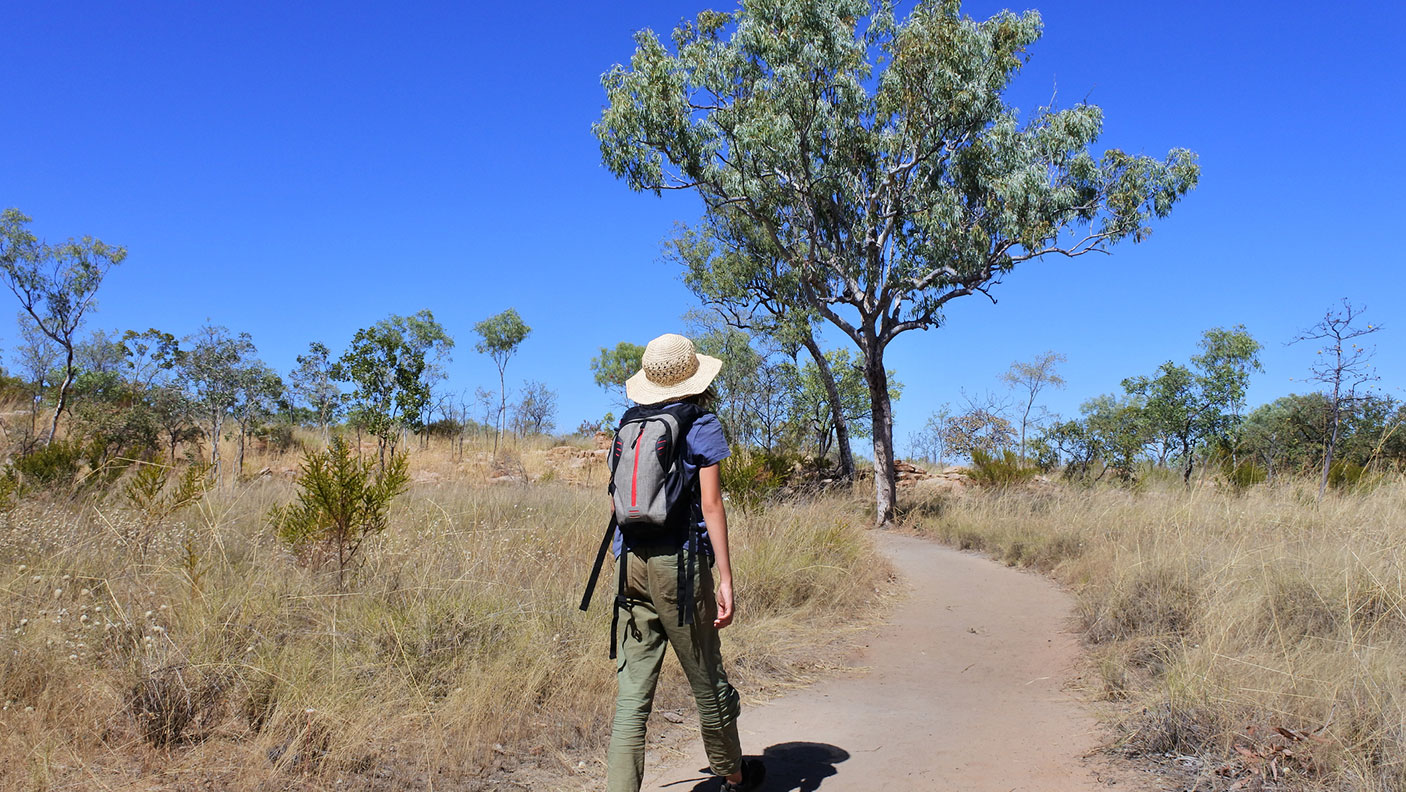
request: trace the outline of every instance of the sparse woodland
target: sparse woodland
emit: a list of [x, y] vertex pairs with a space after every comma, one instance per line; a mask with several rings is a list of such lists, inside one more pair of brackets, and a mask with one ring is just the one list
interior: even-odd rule
[[[1086, 692], [1110, 717], [1109, 751], [1154, 762], [1176, 761], [1192, 788], [1406, 789], [1406, 407], [1370, 362], [1381, 327], [1361, 304], [1335, 303], [1293, 339], [1257, 339], [1244, 325], [1187, 331], [1187, 357], [1127, 372], [1116, 393], [1084, 394], [1077, 416], [1045, 410], [1071, 351], [1010, 350], [1011, 370], [996, 383], [971, 383], [962, 403], [918, 406], [927, 419], [902, 441], [893, 437], [892, 402], [904, 397], [903, 372], [885, 367], [886, 344], [908, 330], [940, 330], [947, 301], [993, 290], [1018, 263], [1083, 255], [1142, 240], [1198, 183], [1195, 153], [1173, 148], [1164, 159], [1091, 149], [1103, 125], [1098, 107], [1045, 108], [1023, 124], [1001, 96], [1043, 30], [1036, 12], [972, 21], [953, 3], [925, 3], [903, 20], [888, 5], [834, 1], [730, 15], [708, 12], [678, 30], [674, 50], [642, 31], [633, 60], [605, 74], [607, 105], [595, 127], [605, 165], [636, 191], [695, 190], [707, 215], [670, 236], [663, 255], [700, 302], [680, 320], [701, 351], [724, 360], [712, 403], [735, 447], [723, 466], [741, 612], [725, 646], [740, 687], [761, 698], [840, 664], [850, 637], [882, 617], [893, 580], [868, 531], [899, 527], [1052, 575], [1076, 595], [1091, 665]], [[141, 262], [137, 252], [84, 237], [51, 244], [29, 232], [30, 218], [11, 208], [0, 219], [0, 272], [18, 314], [0, 389], [0, 789], [479, 789], [579, 785], [599, 780], [614, 681], [606, 655], [609, 608], [575, 609], [606, 514], [602, 438], [616, 416], [569, 415], [552, 384], [512, 376], [538, 336], [513, 307], [478, 321], [471, 352], [428, 311], [373, 319], [349, 339], [311, 339], [292, 371], [275, 371], [238, 327], [101, 329], [95, 301], [103, 280]], [[1292, 375], [1303, 387], [1258, 405], [1247, 400], [1264, 344], [1294, 342], [1317, 362]], [[625, 378], [638, 370], [643, 339], [603, 340], [590, 369], [623, 410]], [[446, 369], [453, 353], [487, 355], [498, 382], [451, 383]], [[796, 61], [819, 45], [834, 61], [791, 83]], [[666, 717], [690, 700], [675, 675], [655, 708]]]

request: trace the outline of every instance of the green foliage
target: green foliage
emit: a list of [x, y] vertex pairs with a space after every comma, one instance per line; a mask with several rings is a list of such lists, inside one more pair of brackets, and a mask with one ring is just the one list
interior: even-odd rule
[[1348, 460], [1337, 460], [1330, 468], [1328, 478], [1328, 486], [1341, 491], [1350, 491], [1362, 489], [1374, 483], [1379, 477], [1370, 472], [1370, 468], [1364, 466]]
[[280, 422], [263, 426], [255, 433], [256, 437], [264, 443], [265, 447], [280, 455], [301, 448], [301, 444], [296, 436], [293, 425]]
[[734, 444], [731, 455], [719, 465], [721, 489], [745, 514], [755, 510], [784, 483], [794, 459], [782, 454], [770, 454]]
[[1000, 377], [1010, 388], [1024, 391], [1025, 400], [1022, 406], [1018, 453], [1022, 459], [1026, 457], [1028, 430], [1042, 423], [1042, 414], [1031, 415], [1036, 407], [1035, 402], [1041, 391], [1048, 387], [1063, 388], [1066, 381], [1057, 373], [1057, 366], [1068, 361], [1064, 354], [1048, 350], [1030, 362], [1015, 361]]
[[278, 538], [310, 558], [317, 549], [327, 550], [336, 563], [339, 588], [344, 585], [346, 573], [356, 562], [365, 542], [385, 531], [391, 502], [409, 487], [408, 464], [404, 453], [393, 454], [385, 466], [378, 468], [374, 461], [357, 458], [341, 435], [334, 435], [326, 450], [307, 455], [295, 483], [299, 491], [296, 502], [272, 509], [268, 519]]
[[[1243, 426], [1241, 453], [1253, 457], [1275, 475], [1282, 473], [1306, 473], [1320, 468], [1332, 427], [1333, 413], [1331, 396], [1320, 392], [1283, 396], [1250, 412]], [[1338, 422], [1338, 436], [1334, 458], [1361, 466], [1376, 464], [1390, 466], [1406, 466], [1406, 404], [1387, 396], [1368, 395], [1341, 406]]]
[[13, 470], [6, 470], [0, 477], [0, 512], [8, 511], [14, 507], [20, 494], [20, 486]]
[[409, 317], [393, 315], [369, 328], [358, 330], [347, 350], [329, 372], [332, 379], [350, 383], [353, 389], [349, 396], [351, 421], [377, 438], [381, 461], [385, 466], [387, 453], [393, 454], [402, 430], [420, 428], [422, 416], [431, 399], [431, 378], [435, 372], [435, 360], [445, 358], [454, 342], [436, 321], [430, 311], [426, 310]]
[[500, 375], [500, 393], [499, 406], [495, 423], [495, 456], [502, 431], [506, 402], [505, 370], [508, 361], [531, 331], [514, 308], [510, 308], [500, 313], [489, 317], [475, 324], [474, 331], [480, 338], [475, 347], [478, 352], [489, 355], [494, 362]]
[[1016, 452], [1008, 449], [995, 453], [989, 452], [980, 448], [976, 448], [971, 451], [972, 466], [967, 475], [978, 485], [995, 488], [1003, 488], [1013, 486], [1027, 482], [1038, 473], [1038, 469], [1024, 463]]
[[1146, 418], [1140, 400], [1110, 394], [1094, 398], [1081, 405], [1082, 419], [1054, 423], [1045, 429], [1032, 445], [1040, 467], [1047, 470], [1063, 464], [1065, 477], [1073, 479], [1096, 480], [1109, 473], [1121, 481], [1130, 482], [1135, 478], [1139, 458], [1147, 442], [1148, 433]]
[[330, 351], [323, 343], [311, 342], [307, 354], [296, 357], [297, 367], [289, 374], [292, 393], [309, 406], [323, 432], [326, 440], [329, 424], [339, 415], [344, 403], [344, 398], [333, 379], [334, 365], [330, 358]]
[[18, 474], [20, 483], [26, 487], [57, 488], [73, 484], [82, 470], [87, 451], [83, 444], [74, 440], [58, 439], [14, 460], [12, 464], [13, 471]]
[[125, 381], [117, 371], [88, 371], [84, 370], [75, 379], [72, 410], [74, 428], [70, 435], [84, 438], [92, 466], [97, 469], [116, 459], [132, 459], [150, 456], [160, 448], [159, 428], [144, 394]]
[[502, 312], [476, 323], [473, 330], [481, 337], [475, 347], [478, 352], [489, 355], [498, 365], [503, 365], [530, 333], [532, 329], [524, 323], [521, 317], [513, 307]]
[[1219, 441], [1234, 443], [1239, 435], [1246, 391], [1251, 373], [1262, 368], [1257, 356], [1262, 346], [1250, 336], [1242, 324], [1231, 329], [1214, 328], [1205, 332], [1200, 343], [1201, 353], [1192, 358], [1192, 369], [1169, 361], [1160, 366], [1155, 377], [1135, 377], [1124, 380], [1123, 386], [1128, 393], [1143, 400], [1145, 417], [1152, 442], [1158, 445], [1158, 462], [1163, 463], [1173, 456], [1182, 461], [1184, 481], [1189, 482], [1195, 453], [1201, 446]]
[[125, 260], [126, 250], [89, 237], [52, 245], [40, 241], [28, 229], [31, 218], [12, 208], [0, 213], [0, 279], [14, 294], [39, 331], [66, 351], [63, 375], [47, 437], [49, 443], [54, 441], [59, 419], [66, 407], [68, 394], [75, 374], [75, 337], [107, 271]]
[[[144, 516], [145, 527], [135, 538], [143, 554], [148, 549], [156, 528], [179, 511], [200, 501], [213, 485], [213, 465], [202, 460], [188, 465], [177, 478], [173, 467], [151, 463], [139, 464], [123, 488], [123, 493], [130, 507]], [[195, 553], [194, 546], [187, 546], [186, 551], [188, 561]], [[198, 572], [193, 568], [187, 571], [192, 576]], [[173, 479], [176, 483], [172, 489], [167, 487]]]
[[[852, 437], [869, 438], [872, 434], [872, 404], [859, 359], [847, 349], [825, 351], [825, 357], [839, 397], [840, 411]], [[824, 380], [819, 366], [812, 360], [807, 360], [800, 368], [798, 387], [793, 406], [794, 417], [810, 430], [815, 444], [813, 448], [819, 456], [827, 455], [834, 437], [836, 428]], [[897, 401], [902, 395], [903, 385], [897, 378], [897, 371], [889, 370], [888, 377], [890, 398]]]
[[590, 365], [594, 375], [594, 382], [600, 387], [613, 390], [621, 404], [626, 401], [624, 390], [626, 380], [641, 369], [645, 347], [622, 340], [613, 348], [600, 347], [600, 354], [591, 359]]
[[240, 402], [240, 393], [248, 364], [255, 359], [256, 350], [249, 334], [231, 335], [229, 329], [219, 326], [207, 325], [185, 340], [190, 345], [180, 356], [178, 382], [190, 401], [192, 410], [203, 417], [207, 427], [206, 432], [211, 441], [211, 461], [218, 473], [221, 464], [219, 442], [224, 423]]
[[974, 459], [978, 452], [993, 454], [1012, 444], [1017, 436], [1011, 423], [992, 409], [984, 407], [972, 407], [964, 412], [946, 419], [943, 428], [946, 449], [955, 454], [968, 456]]
[[1235, 453], [1235, 448], [1228, 442], [1222, 442], [1207, 453], [1205, 463], [1207, 469], [1217, 469], [1224, 483], [1237, 493], [1242, 493], [1270, 479], [1269, 471], [1252, 456]]
[[[1194, 153], [1174, 148], [1164, 161], [1094, 146], [1104, 123], [1101, 109], [1087, 103], [1020, 114], [1003, 96], [1044, 29], [1039, 13], [1000, 12], [982, 23], [962, 15], [957, 2], [918, 2], [901, 22], [892, 3], [863, 0], [781, 0], [746, 4], [734, 14], [705, 13], [674, 30], [672, 50], [649, 29], [638, 32], [630, 64], [614, 66], [602, 79], [608, 102], [594, 128], [604, 165], [636, 191], [696, 190], [708, 211], [708, 222], [740, 241], [739, 271], [727, 277], [755, 296], [830, 322], [858, 346], [876, 414], [890, 415], [882, 355], [897, 334], [940, 326], [950, 300], [987, 291], [1018, 264], [1053, 254], [1078, 256], [1148, 236], [1150, 220], [1165, 217], [1200, 176]], [[891, 470], [875, 478], [879, 522], [891, 519], [894, 479]], [[874, 439], [876, 458], [891, 459], [894, 451], [887, 421]]]

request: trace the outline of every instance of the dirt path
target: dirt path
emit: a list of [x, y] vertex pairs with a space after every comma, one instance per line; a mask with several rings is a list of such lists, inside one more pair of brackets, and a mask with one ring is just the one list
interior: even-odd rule
[[[1041, 791], [1094, 790], [1106, 785], [1080, 757], [1097, 745], [1096, 722], [1063, 687], [1076, 675], [1077, 641], [1066, 629], [1072, 599], [1041, 576], [1007, 568], [980, 557], [912, 537], [878, 533], [879, 545], [906, 578], [910, 591], [886, 625], [876, 631], [857, 659], [862, 672], [826, 681], [744, 712], [739, 723], [747, 755], [764, 754], [769, 770], [765, 792], [823, 789], [827, 792], [859, 790]], [[684, 753], [648, 772], [645, 790], [716, 790], [719, 780], [699, 774], [707, 763], [696, 740], [680, 747]]]

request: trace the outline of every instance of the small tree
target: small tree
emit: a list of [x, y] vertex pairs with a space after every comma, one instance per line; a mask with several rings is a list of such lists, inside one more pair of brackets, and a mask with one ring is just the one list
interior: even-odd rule
[[1191, 358], [1194, 369], [1169, 361], [1161, 365], [1156, 376], [1127, 378], [1123, 383], [1125, 390], [1142, 401], [1145, 419], [1152, 437], [1159, 447], [1158, 462], [1164, 465], [1169, 455], [1174, 454], [1181, 460], [1184, 482], [1189, 487], [1196, 451], [1204, 442], [1230, 437], [1237, 431], [1250, 373], [1260, 368], [1258, 353], [1261, 347], [1241, 325], [1229, 330], [1216, 328], [1206, 332], [1200, 343], [1202, 353]]
[[334, 365], [330, 359], [330, 350], [321, 342], [311, 342], [307, 353], [296, 358], [297, 366], [290, 374], [291, 391], [307, 403], [315, 416], [325, 443], [330, 441], [329, 426], [341, 410], [343, 397], [333, 378]]
[[236, 398], [231, 411], [238, 428], [236, 475], [243, 475], [247, 437], [274, 413], [285, 391], [281, 378], [270, 368], [257, 360], [249, 360], [239, 370]]
[[952, 416], [952, 409], [949, 403], [945, 403], [929, 414], [921, 429], [910, 435], [911, 452], [916, 456], [937, 464], [940, 469], [944, 468], [948, 449], [947, 445], [948, 435], [946, 431], [947, 423]]
[[256, 350], [249, 334], [231, 335], [228, 329], [220, 326], [205, 326], [187, 339], [188, 349], [180, 358], [180, 381], [190, 395], [194, 409], [206, 419], [211, 447], [211, 462], [216, 480], [220, 480], [222, 469], [220, 442], [225, 422], [240, 400], [240, 391], [248, 364], [255, 356]]
[[546, 434], [554, 432], [557, 407], [557, 393], [539, 381], [524, 381], [521, 398], [514, 408], [513, 427], [519, 436]]
[[1028, 428], [1032, 425], [1031, 415], [1040, 392], [1047, 387], [1064, 388], [1065, 382], [1057, 371], [1057, 367], [1068, 359], [1061, 353], [1047, 351], [1030, 362], [1014, 362], [1001, 378], [1010, 388], [1022, 391], [1025, 396], [1021, 414], [1018, 455], [1023, 462], [1026, 458], [1026, 441]]
[[1102, 468], [1095, 479], [1100, 479], [1111, 470], [1118, 479], [1127, 482], [1133, 480], [1138, 461], [1149, 440], [1146, 417], [1138, 398], [1108, 394], [1086, 401], [1081, 407], [1082, 418], [1078, 420], [1057, 421], [1046, 427], [1032, 444], [1040, 467], [1050, 469], [1063, 462], [1066, 478], [1088, 478], [1095, 463], [1102, 463]]
[[386, 465], [378, 469], [375, 462], [362, 459], [352, 453], [342, 436], [336, 435], [325, 450], [307, 455], [295, 483], [299, 491], [296, 502], [273, 508], [268, 521], [281, 539], [304, 554], [319, 546], [326, 548], [336, 561], [338, 589], [344, 588], [347, 571], [359, 560], [359, 554], [367, 541], [386, 530], [391, 502], [409, 487], [408, 465], [404, 453], [392, 454]]
[[496, 460], [506, 406], [505, 369], [508, 361], [532, 330], [523, 321], [515, 309], [511, 308], [475, 324], [474, 330], [481, 338], [476, 345], [477, 352], [489, 355], [497, 367], [500, 377], [500, 395], [495, 428], [494, 456]]
[[[816, 446], [818, 456], [826, 456], [832, 448], [838, 452], [841, 478], [845, 478], [845, 446], [850, 436], [862, 439], [869, 438], [872, 404], [861, 366], [847, 348], [823, 352], [824, 366], [818, 365], [813, 357], [805, 361], [800, 368], [797, 393], [793, 407], [795, 419], [805, 423]], [[891, 400], [899, 400], [904, 386], [898, 379], [895, 370], [888, 371]], [[840, 425], [835, 422], [837, 400], [839, 419], [847, 429], [842, 443], [840, 436]]]
[[0, 215], [0, 277], [15, 295], [40, 331], [61, 347], [64, 361], [64, 372], [46, 442], [52, 442], [62, 413], [66, 407], [75, 372], [75, 339], [87, 311], [94, 306], [96, 293], [107, 271], [125, 260], [127, 250], [87, 237], [51, 246], [38, 240], [27, 228], [31, 218], [12, 208]]
[[989, 406], [973, 405], [961, 413], [947, 419], [944, 429], [947, 450], [970, 458], [975, 450], [995, 454], [1009, 448], [1016, 435], [1011, 423]]
[[[140, 551], [145, 555], [157, 529], [175, 513], [201, 500], [211, 487], [211, 466], [203, 462], [196, 462], [186, 467], [183, 473], [177, 478], [172, 467], [151, 463], [141, 464], [123, 489], [129, 505], [143, 516], [141, 533], [135, 537]], [[177, 482], [174, 488], [168, 489], [166, 485], [173, 480]]]
[[1327, 388], [1328, 428], [1325, 434], [1324, 455], [1318, 498], [1322, 498], [1327, 486], [1335, 451], [1340, 437], [1343, 417], [1365, 394], [1367, 386], [1379, 378], [1370, 362], [1376, 349], [1359, 345], [1356, 340], [1379, 331], [1380, 325], [1353, 326], [1353, 321], [1360, 320], [1363, 310], [1342, 299], [1342, 310], [1329, 309], [1321, 321], [1298, 335], [1291, 343], [1314, 341], [1323, 345], [1316, 352], [1316, 361], [1311, 368], [1310, 380], [1324, 384]]
[[332, 369], [332, 379], [352, 383], [353, 389], [349, 396], [351, 421], [377, 438], [380, 463], [384, 469], [388, 455], [394, 455], [399, 439], [406, 429], [418, 429], [422, 424], [424, 410], [431, 400], [432, 359], [446, 354], [454, 342], [426, 309], [410, 317], [392, 316], [356, 333], [351, 344]]
[[645, 347], [622, 340], [613, 348], [600, 347], [600, 352], [590, 363], [596, 384], [610, 392], [618, 406], [626, 406], [629, 402], [625, 392], [625, 381], [641, 369]]

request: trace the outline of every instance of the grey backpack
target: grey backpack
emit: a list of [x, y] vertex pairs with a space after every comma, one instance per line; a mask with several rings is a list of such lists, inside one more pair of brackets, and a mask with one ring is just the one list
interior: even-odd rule
[[623, 417], [610, 448], [610, 487], [617, 524], [626, 537], [639, 533], [657, 534], [661, 528], [681, 529], [689, 518], [690, 490], [683, 468], [683, 448], [690, 429], [703, 410], [683, 403], [669, 408], [630, 408]]
[[[579, 609], [586, 611], [616, 529], [620, 530], [624, 547], [643, 542], [677, 545], [680, 555], [680, 623], [693, 618], [693, 588], [698, 540], [696, 526], [701, 517], [697, 504], [697, 476], [690, 476], [683, 461], [688, 430], [709, 411], [687, 402], [661, 406], [635, 406], [626, 411], [616, 431], [608, 457], [611, 480], [608, 488], [615, 507], [597, 556]], [[616, 620], [620, 608], [629, 606], [624, 600], [623, 563], [619, 592], [616, 598]], [[610, 657], [616, 657], [613, 643]]]

